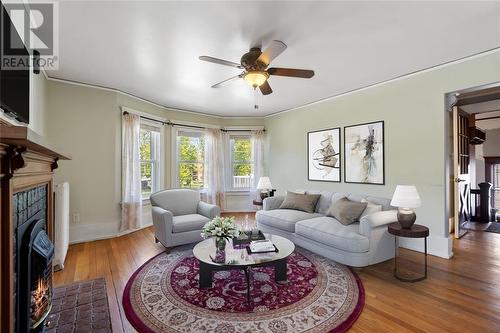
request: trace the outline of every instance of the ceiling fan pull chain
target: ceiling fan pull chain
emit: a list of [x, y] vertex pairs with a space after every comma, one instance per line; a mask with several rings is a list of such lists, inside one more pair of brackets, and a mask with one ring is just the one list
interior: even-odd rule
[[254, 109], [258, 109], [259, 107], [258, 102], [257, 98], [258, 99], [257, 89], [256, 88], [258, 87], [254, 87]]

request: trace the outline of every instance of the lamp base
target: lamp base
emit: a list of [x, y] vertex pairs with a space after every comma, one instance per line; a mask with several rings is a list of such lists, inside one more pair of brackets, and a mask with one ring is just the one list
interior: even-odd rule
[[415, 223], [416, 219], [416, 214], [413, 212], [401, 213], [403, 212], [398, 211], [397, 215], [398, 221], [403, 229], [411, 229], [412, 225]]
[[260, 192], [260, 196], [261, 200], [263, 200], [269, 196], [269, 192], [265, 191], [261, 191], [263, 192]]

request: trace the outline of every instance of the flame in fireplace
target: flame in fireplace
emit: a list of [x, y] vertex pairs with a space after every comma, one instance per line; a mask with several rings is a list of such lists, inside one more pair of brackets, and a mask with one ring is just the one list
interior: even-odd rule
[[37, 281], [37, 285], [36, 289], [32, 291], [31, 296], [31, 320], [33, 328], [38, 326], [45, 318], [48, 314], [50, 310], [51, 300], [51, 278], [45, 279], [39, 277]]

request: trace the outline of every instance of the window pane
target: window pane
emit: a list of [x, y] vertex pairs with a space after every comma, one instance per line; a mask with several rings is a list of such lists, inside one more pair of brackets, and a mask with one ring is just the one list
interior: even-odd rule
[[250, 188], [252, 185], [251, 164], [233, 164], [233, 168], [232, 187], [241, 189], [242, 188]]
[[152, 192], [153, 181], [152, 178], [152, 167], [153, 167], [152, 163], [149, 163], [141, 162], [141, 186], [142, 198], [148, 199]]
[[151, 132], [146, 130], [141, 129], [140, 134], [140, 159], [143, 160], [148, 160], [152, 159], [151, 156]]
[[251, 140], [248, 138], [234, 138], [233, 141], [233, 161], [236, 162], [250, 162], [251, 158]]
[[204, 163], [189, 163], [181, 162], [179, 165], [179, 187], [184, 188], [199, 189], [204, 188]]
[[204, 137], [179, 136], [178, 139], [178, 147], [179, 161], [188, 162], [186, 161], [193, 162], [202, 162], [204, 159]]

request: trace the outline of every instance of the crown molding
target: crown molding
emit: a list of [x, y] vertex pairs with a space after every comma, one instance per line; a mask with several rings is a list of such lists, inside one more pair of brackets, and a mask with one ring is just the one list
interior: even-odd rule
[[50, 81], [80, 86], [88, 88], [99, 89], [99, 90], [108, 91], [124, 95], [125, 96], [136, 99], [162, 109], [166, 111], [171, 111], [184, 113], [219, 119], [260, 119], [265, 117], [263, 116], [224, 116], [216, 114], [211, 114], [195, 111], [189, 110], [170, 107], [154, 102], [133, 94], [114, 88], [93, 84], [77, 81], [52, 77], [51, 77], [43, 70], [42, 70], [46, 79]]
[[492, 54], [499, 53], [500, 47], [496, 47], [488, 50], [440, 64], [398, 76], [390, 79], [367, 85], [363, 87], [354, 89], [324, 98], [292, 108], [286, 109], [265, 115], [253, 116], [225, 116], [218, 114], [210, 114], [202, 112], [190, 110], [175, 108], [160, 104], [133, 94], [114, 88], [93, 84], [70, 80], [51, 77], [42, 69], [42, 71], [47, 80], [97, 89], [118, 93], [141, 101], [166, 110], [167, 111], [172, 111], [220, 119], [263, 119], [273, 117], [285, 113], [297, 110], [337, 98], [345, 96], [362, 91], [394, 82], [421, 74], [453, 65], [473, 59]]
[[391, 79], [386, 80], [382, 81], [359, 88], [354, 89], [315, 101], [296, 107], [280, 111], [263, 116], [263, 118], [268, 118], [280, 115], [281, 114], [297, 110], [317, 104], [355, 93], [391, 83], [404, 79], [422, 74], [428, 72], [443, 68], [470, 60], [471, 59], [479, 58], [483, 56], [486, 56], [491, 54], [500, 53], [500, 46], [495, 48], [491, 49], [468, 56], [433, 66], [420, 70], [398, 76]]

